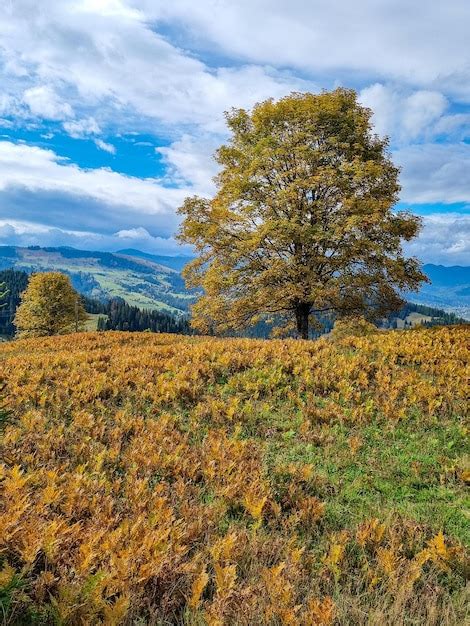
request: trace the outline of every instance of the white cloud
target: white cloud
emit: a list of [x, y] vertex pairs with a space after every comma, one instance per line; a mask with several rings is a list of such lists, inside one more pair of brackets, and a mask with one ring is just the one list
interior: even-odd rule
[[0, 140], [0, 192], [10, 186], [18, 186], [33, 190], [55, 190], [82, 196], [89, 196], [112, 205], [120, 205], [124, 202], [130, 207], [152, 213], [164, 212], [167, 202], [182, 196], [183, 190], [164, 188], [152, 179], [141, 179], [123, 175], [107, 169], [84, 170], [60, 157], [52, 151], [26, 145], [19, 145]]
[[63, 101], [50, 86], [41, 85], [26, 90], [23, 95], [23, 100], [29, 108], [32, 114], [45, 119], [54, 120], [62, 120], [73, 116], [73, 110], [69, 103]]
[[6, 93], [2, 93], [0, 96], [0, 115], [14, 115], [19, 113], [19, 104], [16, 99], [12, 96]]
[[441, 93], [434, 91], [418, 91], [407, 97], [404, 103], [403, 121], [404, 131], [410, 139], [418, 136], [433, 123], [442, 116], [448, 105], [448, 101]]
[[115, 146], [100, 139], [95, 139], [95, 143], [98, 148], [109, 153], [114, 154], [116, 153], [116, 148]]
[[470, 144], [464, 143], [452, 145], [427, 143], [404, 147], [394, 152], [394, 159], [402, 168], [401, 176], [402, 188], [403, 186], [401, 197], [404, 202], [415, 203], [442, 203], [447, 204], [463, 202], [470, 202]]
[[[77, 0], [73, 2], [58, 0], [17, 0], [4, 7], [0, 41], [4, 66], [12, 91], [30, 77], [33, 105], [50, 116], [70, 115], [72, 106], [106, 104], [100, 111], [103, 118], [127, 116], [133, 112], [164, 123], [196, 123], [210, 126], [220, 121], [222, 111], [232, 105], [249, 105], [268, 96], [276, 97], [292, 89], [313, 89], [318, 82], [326, 86], [339, 82], [347, 83], [359, 79], [394, 81], [420, 93], [410, 97], [405, 123], [413, 131], [428, 119], [433, 119], [445, 102], [444, 94], [453, 94], [470, 101], [470, 55], [467, 36], [470, 6], [466, 0], [448, 0], [444, 8], [438, 3], [426, 3], [426, 20], [418, 0], [413, 3], [403, 0], [366, 0], [353, 4], [344, 0], [309, 3], [304, 0], [265, 0], [209, 1], [175, 0], [169, 3], [140, 0]], [[180, 42], [207, 57], [207, 64], [172, 43], [157, 30], [169, 22]], [[283, 71], [286, 67], [316, 74], [315, 82]], [[225, 63], [214, 64], [211, 58], [217, 50], [232, 58]], [[68, 93], [66, 101], [60, 100], [57, 91]]]
[[139, 227], [125, 230], [121, 230], [115, 233], [116, 237], [123, 239], [142, 239], [149, 240], [153, 238], [145, 228]]
[[423, 136], [431, 136], [437, 132], [437, 123], [443, 123], [446, 118], [444, 114], [450, 104], [441, 92], [421, 90], [412, 91], [394, 86], [376, 83], [360, 91], [359, 98], [362, 103], [373, 111], [373, 122], [378, 134], [392, 136], [395, 142], [407, 142]]
[[105, 17], [118, 17], [130, 20], [139, 20], [143, 19], [143, 15], [141, 12], [126, 5], [126, 2], [122, 0], [82, 0], [77, 7], [77, 11], [92, 12]]
[[470, 113], [456, 113], [451, 115], [445, 115], [437, 121], [434, 128], [434, 132], [436, 136], [440, 135], [445, 136], [449, 139], [458, 140], [464, 140], [470, 138]]
[[101, 130], [96, 120], [92, 117], [88, 117], [82, 119], [64, 122], [63, 127], [70, 136], [74, 138], [80, 138], [84, 137], [88, 135], [100, 134]]
[[424, 262], [448, 265], [468, 265], [470, 258], [470, 214], [449, 213], [428, 215], [423, 218], [423, 229], [418, 238], [406, 246], [407, 252], [419, 258]]
[[[126, 2], [108, 2], [45, 0], [38, 4], [30, 0], [15, 0], [3, 14], [5, 26], [0, 33], [0, 49], [12, 92], [25, 82], [25, 74], [34, 85], [27, 90], [26, 97], [33, 112], [54, 119], [71, 116], [71, 108], [99, 107], [99, 125], [106, 121], [118, 124], [135, 116], [135, 124], [142, 123], [142, 118], [153, 120], [153, 124], [205, 124], [208, 128], [221, 127], [223, 111], [233, 105], [251, 105], [257, 100], [272, 96], [277, 97], [303, 85], [312, 85], [283, 71], [269, 67], [252, 65], [211, 68], [193, 56], [179, 49], [150, 27], [147, 14]], [[67, 96], [67, 105], [60, 101], [57, 91], [43, 85], [53, 85]]]
[[174, 142], [170, 146], [157, 148], [156, 152], [163, 156], [168, 170], [168, 177], [174, 182], [185, 185], [192, 184], [209, 195], [214, 192], [213, 177], [218, 173], [218, 166], [213, 157], [215, 151], [222, 141], [221, 137], [217, 135], [203, 134], [192, 136], [185, 134], [180, 139]]
[[468, 45], [468, 25], [470, 21], [470, 5], [467, 0], [448, 0], [445, 4], [423, 0], [362, 0], [356, 3], [345, 0], [319, 0], [312, 2], [301, 0], [226, 0], [210, 1], [176, 0], [158, 3], [153, 0], [136, 0], [132, 6], [144, 7], [145, 13], [157, 20], [163, 20], [182, 32], [181, 39], [191, 39], [193, 46], [205, 53], [215, 49], [235, 58], [254, 63], [268, 63], [281, 67], [289, 66], [316, 73], [327, 73], [346, 78], [353, 72], [358, 76], [378, 76], [427, 89], [440, 89], [470, 99], [470, 49]]
[[[105, 168], [97, 169], [83, 169], [56, 155], [53, 151], [0, 140], [0, 218], [7, 218], [13, 214], [18, 219], [72, 229], [76, 226], [80, 230], [98, 230], [109, 232], [130, 226], [135, 227], [142, 226], [155, 234], [171, 234], [177, 226], [175, 211], [188, 193], [198, 191], [188, 188], [167, 188], [155, 179], [141, 179], [117, 173]], [[32, 200], [27, 199], [32, 195]]]
[[0, 245], [30, 246], [34, 245], [49, 246], [72, 246], [79, 249], [92, 250], [115, 251], [128, 247], [137, 248], [146, 252], [172, 255], [181, 254], [191, 254], [192, 250], [187, 246], [182, 246], [172, 237], [167, 238], [150, 235], [145, 229], [137, 228], [108, 235], [83, 231], [77, 231], [46, 227], [32, 223], [0, 220]]

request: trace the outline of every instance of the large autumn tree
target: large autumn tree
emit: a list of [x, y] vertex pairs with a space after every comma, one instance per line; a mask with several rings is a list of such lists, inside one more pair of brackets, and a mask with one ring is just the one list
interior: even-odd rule
[[194, 246], [199, 256], [185, 268], [184, 275], [189, 287], [202, 287], [204, 293], [193, 307], [193, 325], [203, 331], [223, 331], [243, 328], [263, 318], [292, 321], [301, 337], [308, 338], [310, 322], [319, 314], [379, 316], [400, 306], [399, 290], [414, 290], [425, 278], [416, 259], [404, 257], [401, 241], [414, 238], [420, 227], [419, 219], [407, 212], [393, 211], [399, 193], [398, 170], [388, 155], [388, 140], [374, 134], [371, 122], [371, 111], [359, 104], [354, 90], [337, 89], [317, 95], [294, 93], [278, 101], [269, 100], [256, 105], [251, 112], [241, 109], [232, 110], [226, 116], [231, 135], [227, 144], [220, 147], [215, 156], [222, 169], [216, 179], [217, 193], [212, 199], [188, 197], [179, 211], [184, 217], [179, 236], [181, 240]]
[[73, 288], [68, 277], [60, 272], [46, 272], [32, 275], [26, 289], [23, 293], [14, 321], [18, 337], [29, 337], [46, 336], [66, 333], [75, 330], [81, 330], [87, 317], [79, 295]]

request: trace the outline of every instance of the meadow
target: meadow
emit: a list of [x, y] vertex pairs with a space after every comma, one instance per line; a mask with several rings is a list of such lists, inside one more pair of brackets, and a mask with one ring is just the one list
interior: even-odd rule
[[233, 626], [247, 625], [464, 624], [469, 618], [469, 479], [468, 432], [469, 326], [376, 332], [366, 337], [323, 338], [316, 341], [223, 339], [143, 333], [89, 333], [11, 342], [0, 346], [0, 606], [4, 624], [143, 625]]

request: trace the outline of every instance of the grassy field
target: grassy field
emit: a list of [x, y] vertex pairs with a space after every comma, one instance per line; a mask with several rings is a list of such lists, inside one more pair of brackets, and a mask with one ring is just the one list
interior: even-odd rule
[[405, 321], [413, 327], [418, 326], [426, 322], [430, 322], [433, 318], [429, 316], [414, 312], [412, 312], [403, 320], [397, 318], [397, 328], [402, 330], [405, 326]]
[[[158, 293], [156, 289], [154, 293], [148, 294], [135, 291], [137, 285], [142, 284], [146, 277], [126, 270], [118, 270], [106, 269], [106, 272], [100, 271], [90, 272], [90, 268], [87, 273], [91, 273], [109, 297], [120, 297], [126, 300], [129, 305], [138, 307], [142, 309], [158, 310], [175, 313], [178, 310], [164, 302], [158, 300]], [[159, 277], [161, 285], [165, 286], [164, 277]], [[174, 294], [167, 292], [171, 295], [176, 295], [181, 298], [182, 294]]]
[[87, 319], [85, 322], [84, 326], [84, 330], [89, 332], [93, 332], [97, 330], [98, 322], [99, 318], [102, 317], [106, 318], [107, 316], [106, 315], [98, 314], [93, 314], [87, 313]]
[[0, 599], [6, 624], [246, 625], [465, 624], [469, 618], [469, 470], [468, 423], [469, 326], [373, 333], [370, 337], [323, 338], [317, 341], [225, 339], [118, 333], [92, 333], [14, 342], [0, 346], [1, 427], [0, 454]]

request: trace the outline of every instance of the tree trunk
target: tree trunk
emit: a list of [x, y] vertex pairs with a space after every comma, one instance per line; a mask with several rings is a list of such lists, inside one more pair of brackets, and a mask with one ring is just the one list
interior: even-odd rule
[[309, 339], [309, 324], [310, 304], [306, 303], [301, 303], [296, 307], [295, 312], [297, 327], [297, 332], [300, 338], [305, 339]]

